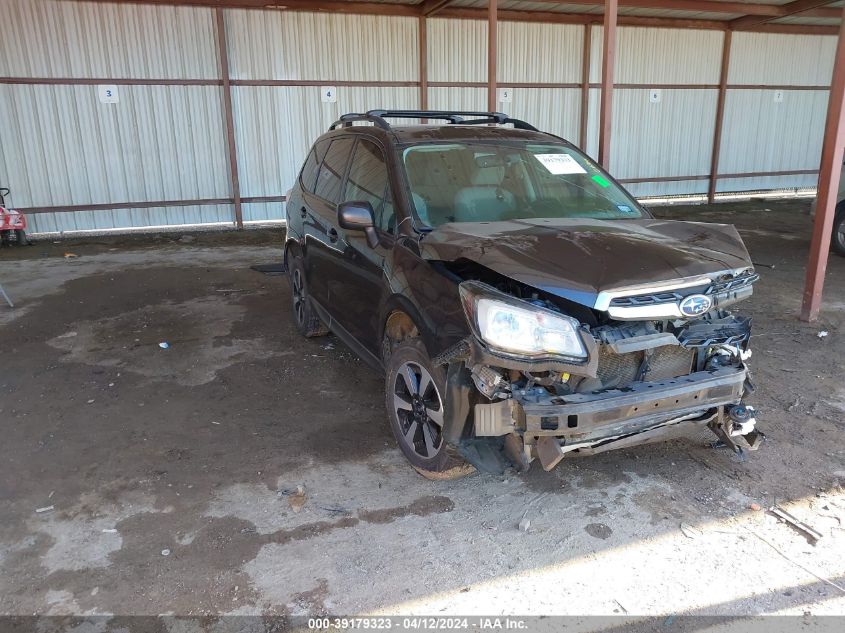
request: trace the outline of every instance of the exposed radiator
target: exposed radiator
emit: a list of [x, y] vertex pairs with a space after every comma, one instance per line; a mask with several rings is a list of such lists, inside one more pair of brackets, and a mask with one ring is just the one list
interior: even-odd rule
[[[618, 354], [612, 351], [608, 345], [600, 345], [599, 360], [597, 374], [602, 383], [604, 388], [613, 388], [626, 387], [635, 381], [644, 357], [645, 352], [634, 352], [623, 354]], [[695, 351], [672, 345], [659, 347], [654, 349], [651, 357], [649, 370], [644, 377], [643, 381], [652, 381], [668, 379], [689, 374], [692, 370]]]

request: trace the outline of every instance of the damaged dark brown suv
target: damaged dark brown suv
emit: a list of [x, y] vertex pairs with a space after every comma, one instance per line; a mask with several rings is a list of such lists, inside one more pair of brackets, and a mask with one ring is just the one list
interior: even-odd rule
[[[498, 113], [373, 111], [342, 116], [315, 144], [288, 199], [285, 255], [297, 327], [307, 337], [333, 332], [374, 367], [386, 373], [386, 402], [390, 424], [403, 452], [417, 470], [432, 477], [465, 471], [466, 461], [485, 471], [500, 472], [510, 464], [522, 471], [534, 457], [550, 470], [567, 454], [590, 454], [708, 428], [738, 453], [758, 447], [754, 413], [742, 400], [751, 387], [746, 366], [751, 319], [732, 314], [726, 308], [750, 295], [757, 277], [741, 240], [733, 226], [654, 219], [631, 195], [571, 143]], [[388, 118], [446, 121], [441, 125], [390, 126]]]

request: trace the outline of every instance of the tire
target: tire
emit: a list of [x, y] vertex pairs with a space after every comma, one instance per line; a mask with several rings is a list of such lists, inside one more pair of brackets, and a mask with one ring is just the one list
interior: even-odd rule
[[835, 218], [831, 240], [831, 247], [834, 252], [841, 256], [845, 256], [845, 210], [838, 212]]
[[289, 273], [288, 277], [291, 293], [292, 310], [295, 324], [300, 334], [307, 338], [317, 337], [326, 335], [329, 331], [316, 312], [309, 297], [302, 259], [298, 254], [291, 253], [289, 257]]
[[392, 350], [386, 370], [386, 405], [389, 424], [404, 455], [415, 469], [425, 477], [436, 480], [453, 479], [465, 476], [473, 472], [474, 468], [461, 459], [453, 447], [447, 444], [443, 436], [443, 396], [445, 389], [445, 374], [442, 367], [433, 365], [420, 338], [411, 338], [400, 343]]
[[26, 234], [24, 230], [16, 230], [16, 242], [18, 246], [23, 246], [28, 245], [28, 240], [27, 242]]

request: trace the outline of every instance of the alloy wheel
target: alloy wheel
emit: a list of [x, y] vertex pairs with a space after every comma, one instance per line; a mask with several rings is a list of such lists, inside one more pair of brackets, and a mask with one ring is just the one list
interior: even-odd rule
[[409, 361], [400, 366], [395, 378], [393, 393], [394, 412], [397, 417], [402, 433], [402, 441], [415, 453], [425, 459], [430, 459], [437, 455], [443, 443], [443, 405], [441, 397], [431, 374], [423, 367], [417, 363]]
[[292, 296], [294, 311], [296, 316], [297, 322], [301, 325], [305, 323], [305, 303], [307, 296], [301, 271], [297, 266], [292, 272]]

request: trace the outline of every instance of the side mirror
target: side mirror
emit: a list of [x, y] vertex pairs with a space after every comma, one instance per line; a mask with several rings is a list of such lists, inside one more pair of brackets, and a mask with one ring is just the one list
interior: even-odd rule
[[338, 223], [341, 228], [354, 231], [362, 231], [365, 233], [368, 245], [374, 249], [380, 242], [378, 235], [374, 227], [374, 215], [372, 207], [369, 202], [361, 201], [350, 201], [341, 203], [338, 207]]

